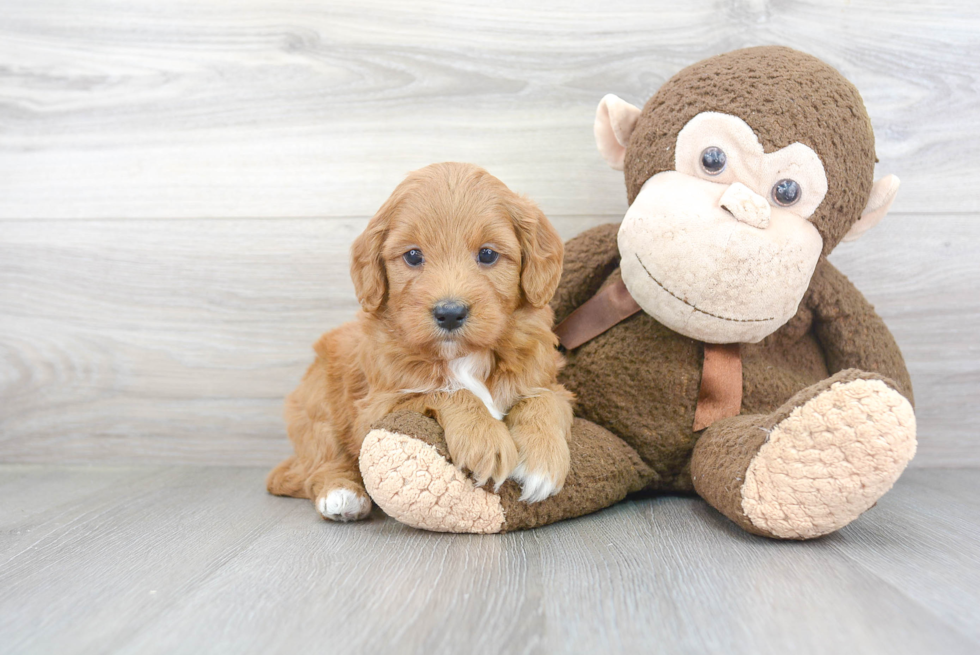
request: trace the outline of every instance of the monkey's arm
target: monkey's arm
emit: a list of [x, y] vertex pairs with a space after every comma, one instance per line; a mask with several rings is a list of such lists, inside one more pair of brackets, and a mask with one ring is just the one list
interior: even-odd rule
[[830, 264], [825, 258], [821, 257], [814, 272], [805, 302], [813, 313], [813, 329], [824, 350], [829, 371], [832, 375], [844, 369], [851, 368], [880, 373], [896, 382], [904, 396], [914, 404], [911, 380], [898, 345], [882, 319], [878, 316], [873, 307], [845, 276]]
[[618, 265], [620, 258], [617, 241], [619, 223], [603, 225], [587, 230], [566, 242], [562, 275], [559, 285], [551, 302], [551, 306], [555, 313], [555, 324], [561, 322], [574, 310], [594, 295], [605, 280]]

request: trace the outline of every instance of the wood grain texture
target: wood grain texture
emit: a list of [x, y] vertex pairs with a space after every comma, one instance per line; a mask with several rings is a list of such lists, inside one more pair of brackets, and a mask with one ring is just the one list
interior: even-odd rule
[[[25, 474], [63, 500], [25, 518], [0, 518], [2, 534], [33, 534], [28, 546], [0, 557], [0, 642], [5, 653], [362, 653], [616, 653], [649, 652], [968, 654], [980, 648], [980, 564], [978, 558], [980, 474], [974, 470], [911, 471], [873, 510], [837, 534], [812, 542], [777, 542], [747, 535], [696, 498], [633, 499], [594, 515], [528, 532], [496, 536], [450, 535], [418, 532], [375, 513], [369, 522], [345, 525], [322, 522], [307, 501], [270, 497], [261, 489], [264, 470], [198, 467], [107, 469], [32, 468]], [[33, 486], [3, 487], [4, 498], [28, 507]], [[0, 466], [0, 480], [25, 473], [17, 466]], [[87, 474], [89, 493], [73, 495]]]
[[598, 100], [609, 91], [641, 104], [678, 69], [711, 55], [749, 45], [786, 44], [808, 51], [840, 69], [862, 91], [876, 130], [881, 174], [896, 173], [905, 181], [897, 211], [974, 211], [977, 199], [972, 154], [980, 145], [978, 32], [980, 9], [973, 0], [923, 4], [914, 0], [775, 2], [756, 0], [635, 3], [624, 0], [593, 2], [393, 2], [389, 0], [319, 3], [249, 0], [229, 4], [176, 0], [163, 7], [109, 0], [6, 2], [0, 27], [0, 218], [145, 218], [361, 216], [371, 214], [406, 172], [437, 160], [475, 161], [539, 201], [550, 216], [618, 213], [626, 207], [621, 177], [598, 160], [590, 129]]
[[[271, 464], [289, 452], [280, 413], [283, 397], [293, 388], [312, 359], [311, 345], [320, 333], [353, 317], [357, 308], [347, 270], [347, 245], [364, 226], [364, 219], [294, 220], [0, 222], [0, 443], [0, 462], [193, 462], [205, 464]], [[980, 276], [980, 259], [972, 253], [980, 239], [980, 223], [975, 215], [935, 216], [926, 225], [915, 216], [897, 215], [858, 242], [842, 246], [832, 258], [876, 306], [893, 331], [908, 361], [916, 391], [920, 443], [914, 466], [980, 464], [980, 418], [970, 405], [980, 394], [980, 347], [975, 326], [980, 324], [980, 301], [974, 287]], [[615, 216], [596, 220], [556, 219], [564, 237]]]
[[[12, 222], [0, 224], [0, 453], [0, 461], [131, 462], [178, 461], [217, 464], [272, 464], [289, 449], [280, 416], [283, 397], [295, 386], [313, 357], [312, 344], [321, 333], [354, 317], [358, 308], [349, 277], [347, 253], [352, 238], [363, 229], [366, 219], [295, 220]], [[561, 224], [568, 237], [592, 223], [572, 219]]]
[[596, 154], [590, 128], [597, 99], [610, 90], [639, 104], [677, 70], [706, 56], [746, 45], [786, 42], [837, 65], [862, 91], [878, 135], [879, 173], [897, 173], [904, 181], [892, 218], [856, 244], [842, 246], [833, 258], [883, 314], [906, 354], [916, 387], [921, 447], [914, 465], [980, 464], [980, 306], [975, 289], [980, 273], [980, 236], [972, 154], [980, 144], [978, 103], [980, 8], [966, 0], [936, 4], [902, 2], [789, 2], [589, 3], [398, 3], [382, 0], [353, 3], [249, 0], [232, 4], [176, 0], [162, 6], [106, 0], [0, 2], [0, 462], [190, 462], [206, 464], [270, 464], [289, 450], [279, 416], [282, 397], [294, 386], [311, 357], [310, 345], [320, 333], [350, 319], [356, 308], [347, 272], [348, 245], [405, 172], [433, 161], [456, 159], [478, 162], [543, 205], [566, 239], [595, 224], [617, 220], [626, 208], [622, 175], [605, 167]]

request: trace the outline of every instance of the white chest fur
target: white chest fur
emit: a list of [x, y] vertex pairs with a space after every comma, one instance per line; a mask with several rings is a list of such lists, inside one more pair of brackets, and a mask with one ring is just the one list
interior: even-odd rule
[[485, 383], [490, 371], [490, 363], [487, 359], [473, 354], [453, 359], [449, 363], [449, 377], [444, 391], [453, 392], [463, 389], [468, 390], [481, 400], [495, 419], [502, 420], [505, 414], [497, 406], [493, 397]]

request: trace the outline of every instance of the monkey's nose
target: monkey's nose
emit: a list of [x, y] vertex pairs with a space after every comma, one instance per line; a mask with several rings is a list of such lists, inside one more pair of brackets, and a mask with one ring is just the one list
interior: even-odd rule
[[725, 192], [719, 202], [720, 206], [728, 211], [739, 221], [760, 229], [764, 229], [768, 226], [770, 219], [770, 205], [764, 198], [754, 192], [742, 183], [734, 182]]
[[432, 314], [438, 326], [441, 328], [451, 332], [462, 326], [468, 315], [468, 306], [458, 301], [440, 301], [432, 308]]

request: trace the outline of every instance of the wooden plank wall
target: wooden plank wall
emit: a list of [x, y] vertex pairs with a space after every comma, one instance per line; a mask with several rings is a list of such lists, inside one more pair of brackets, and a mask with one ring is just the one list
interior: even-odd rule
[[840, 69], [862, 91], [877, 133], [878, 174], [897, 173], [904, 183], [890, 219], [860, 241], [839, 248], [832, 259], [862, 289], [887, 320], [908, 358], [916, 389], [920, 430], [919, 466], [980, 465], [980, 292], [980, 187], [975, 160], [980, 146], [980, 11], [973, 0], [925, 4], [908, 0], [780, 2], [624, 2], [323, 2], [252, 0], [237, 2], [82, 0], [3, 0], [0, 4], [0, 461], [269, 464], [288, 450], [279, 414], [282, 398], [295, 384], [311, 357], [310, 345], [319, 333], [348, 319], [356, 308], [346, 268], [349, 243], [406, 172], [437, 160], [472, 160], [538, 201], [566, 238], [594, 224], [616, 220], [626, 208], [621, 174], [604, 167], [595, 150], [590, 129], [596, 103], [608, 91], [640, 104], [677, 70], [704, 57], [747, 45], [788, 44], [817, 55]]

